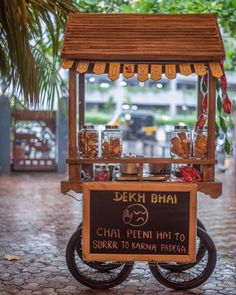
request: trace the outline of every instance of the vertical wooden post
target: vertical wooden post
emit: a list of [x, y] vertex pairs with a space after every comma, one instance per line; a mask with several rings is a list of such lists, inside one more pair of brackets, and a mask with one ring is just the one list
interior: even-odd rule
[[[198, 77], [197, 84], [197, 98], [198, 96], [197, 105], [197, 120], [199, 117], [201, 113], [202, 115], [203, 109], [203, 103], [202, 105], [203, 100], [203, 96], [201, 90], [201, 82], [202, 76], [196, 76]], [[193, 167], [200, 171], [201, 171], [202, 168], [204, 172], [204, 170], [201, 165], [197, 164], [194, 164]]]
[[85, 74], [79, 74], [79, 102], [78, 100], [79, 106], [79, 129], [81, 129], [81, 126], [84, 125], [85, 119]]
[[[78, 104], [79, 122], [79, 128], [80, 130], [82, 125], [83, 126], [85, 122], [85, 74], [83, 73], [84, 74], [79, 74], [78, 83], [79, 81], [79, 89], [78, 94], [79, 92]], [[80, 166], [84, 172], [90, 174], [88, 175], [93, 176], [93, 164], [83, 164]]]
[[[69, 159], [76, 159], [77, 157], [77, 148], [76, 139], [77, 125], [76, 121], [77, 113], [77, 96], [76, 69], [76, 64], [75, 62], [71, 68], [70, 67], [69, 74]], [[69, 164], [69, 180], [73, 181], [79, 179], [80, 173], [79, 168], [75, 165]]]
[[[215, 134], [216, 130], [215, 126], [216, 108], [216, 78], [213, 77], [210, 71], [209, 70], [208, 77], [208, 141], [208, 145], [207, 156], [208, 160], [215, 160]], [[209, 181], [214, 181], [215, 175], [215, 165], [208, 165], [204, 167], [203, 176], [204, 176], [204, 180]]]

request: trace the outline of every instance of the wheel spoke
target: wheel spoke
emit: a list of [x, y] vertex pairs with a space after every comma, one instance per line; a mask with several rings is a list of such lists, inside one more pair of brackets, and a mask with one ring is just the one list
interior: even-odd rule
[[167, 263], [153, 264], [149, 264], [150, 269], [153, 274], [158, 281], [168, 287], [174, 289], [189, 289], [194, 288], [200, 285], [206, 281], [209, 277], [213, 271], [216, 263], [216, 250], [213, 242], [208, 234], [202, 229], [198, 227], [198, 240], [197, 244], [199, 250], [201, 246], [204, 250], [205, 253], [198, 251], [197, 259], [195, 263], [183, 264], [172, 264]]

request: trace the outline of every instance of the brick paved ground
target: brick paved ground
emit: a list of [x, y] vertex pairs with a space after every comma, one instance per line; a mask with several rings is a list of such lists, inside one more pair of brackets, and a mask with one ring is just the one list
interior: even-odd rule
[[[18, 174], [10, 177], [0, 176], [0, 295], [13, 294], [25, 295], [32, 294], [43, 294], [47, 295], [60, 294], [82, 294], [87, 295], [94, 294], [121, 295], [143, 294], [147, 295], [162, 294], [236, 294], [236, 236], [235, 232], [236, 216], [236, 181], [232, 176], [222, 176], [224, 184], [224, 197], [214, 200], [199, 194], [199, 215], [213, 238], [217, 247], [218, 259], [217, 266], [212, 276], [204, 285], [190, 291], [172, 291], [159, 284], [152, 276], [146, 264], [137, 265], [124, 283], [108, 291], [92, 291], [78, 283], [70, 274], [66, 266], [64, 253], [67, 241], [81, 219], [81, 204], [68, 197], [61, 195], [59, 191], [59, 185], [60, 177], [54, 174]], [[19, 255], [21, 259], [17, 261], [8, 261], [4, 259], [4, 254], [12, 254]]]

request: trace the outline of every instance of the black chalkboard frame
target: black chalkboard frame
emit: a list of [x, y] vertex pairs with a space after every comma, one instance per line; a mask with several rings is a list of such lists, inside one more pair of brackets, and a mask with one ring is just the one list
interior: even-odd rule
[[[132, 182], [127, 182], [88, 182], [83, 184], [83, 233], [82, 237], [83, 241], [82, 246], [83, 259], [86, 261], [120, 261], [124, 262], [135, 261], [171, 262], [188, 263], [196, 261], [196, 240], [197, 218], [197, 184], [193, 183], [174, 183]], [[107, 254], [105, 249], [100, 253], [92, 253], [90, 250], [91, 241], [90, 234], [90, 222], [93, 217], [90, 213], [91, 195], [92, 191], [110, 191], [111, 193], [116, 191], [139, 192], [170, 192], [177, 193], [185, 192], [189, 193], [189, 229], [188, 234], [189, 238], [188, 243], [188, 254], [176, 254], [166, 255], [150, 253], [150, 254], [131, 253], [127, 254], [120, 254], [115, 251]], [[98, 214], [106, 214], [106, 212], [101, 212]]]

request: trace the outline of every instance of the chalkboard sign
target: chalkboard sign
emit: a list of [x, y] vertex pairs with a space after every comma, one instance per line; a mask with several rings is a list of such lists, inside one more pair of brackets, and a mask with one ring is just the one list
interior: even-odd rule
[[84, 183], [83, 214], [83, 259], [87, 261], [144, 261], [173, 262], [194, 262], [196, 253], [196, 201], [197, 185], [185, 183], [166, 183], [155, 184], [151, 183], [117, 182], [112, 183], [104, 182]]

